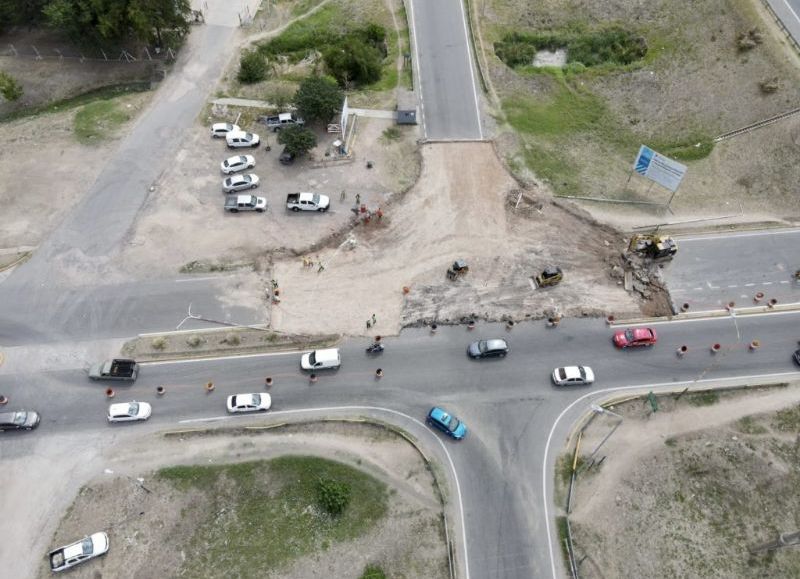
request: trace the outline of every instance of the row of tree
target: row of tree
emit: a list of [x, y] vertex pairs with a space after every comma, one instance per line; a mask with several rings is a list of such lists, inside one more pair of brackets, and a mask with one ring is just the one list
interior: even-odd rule
[[[294, 103], [300, 113], [308, 123], [317, 122], [326, 123], [340, 111], [344, 100], [344, 93], [333, 78], [324, 76], [312, 76], [302, 80], [294, 98]], [[278, 136], [278, 142], [284, 145], [286, 150], [297, 155], [302, 155], [317, 145], [316, 137], [313, 131], [306, 127], [300, 126], [291, 126], [281, 131]]]
[[170, 45], [170, 37], [183, 37], [188, 31], [191, 12], [190, 0], [0, 0], [0, 29], [12, 26], [47, 26], [66, 35], [77, 44], [85, 46], [117, 46], [132, 39], [157, 46], [165, 47]]

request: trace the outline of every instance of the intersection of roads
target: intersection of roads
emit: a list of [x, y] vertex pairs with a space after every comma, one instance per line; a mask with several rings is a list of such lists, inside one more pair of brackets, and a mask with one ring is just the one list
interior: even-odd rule
[[[800, 265], [800, 229], [680, 238], [679, 256], [664, 270], [676, 307], [688, 302], [691, 310], [721, 312], [724, 305], [734, 300], [738, 307], [721, 315], [698, 319], [654, 322], [660, 341], [652, 350], [616, 351], [610, 340], [613, 330], [601, 319], [566, 319], [555, 329], [536, 321], [509, 328], [501, 324], [444, 327], [435, 333], [414, 327], [385, 340], [386, 352], [377, 359], [364, 355], [365, 340], [349, 339], [341, 343], [342, 369], [323, 375], [313, 385], [299, 369], [299, 353], [290, 352], [217, 359], [145, 364], [135, 385], [121, 387], [131, 397], [154, 404], [148, 428], [169, 429], [236, 421], [225, 414], [224, 399], [228, 394], [263, 389], [265, 375], [274, 377], [272, 413], [278, 417], [309, 412], [329, 416], [369, 416], [404, 427], [446, 467], [456, 492], [454, 529], [458, 529], [461, 576], [485, 579], [560, 576], [562, 570], [551, 520], [553, 465], [571, 425], [595, 403], [617, 393], [727, 384], [751, 384], [800, 378], [790, 358], [799, 338], [800, 310], [742, 314], [736, 308], [750, 304], [758, 291], [782, 305], [800, 302], [800, 286], [790, 276]], [[250, 324], [259, 321], [257, 311], [224, 307], [212, 278], [132, 279], [114, 270], [114, 256], [166, 162], [163, 151], [190, 129], [228, 58], [236, 29], [212, 21], [192, 33], [184, 60], [160, 89], [168, 95], [145, 112], [87, 195], [30, 260], [0, 282], [0, 346], [7, 357], [25, 351], [31, 358], [46, 350], [52, 358], [27, 369], [11, 360], [0, 366], [0, 389], [17, 408], [48, 409], [37, 432], [2, 437], [2, 459], [14, 462], [15, 476], [24, 476], [24, 459], [33, 439], [45, 444], [50, 435], [86, 436], [105, 428], [106, 401], [86, 378], [82, 363], [56, 354], [79, 341], [120, 340], [143, 332], [168, 330], [184, 317], [190, 302], [210, 317]], [[473, 61], [461, 2], [413, 3], [410, 12], [426, 139], [484, 139]], [[431, 405], [441, 405], [465, 420], [471, 432], [461, 444], [441, 439], [421, 423]], [[598, 379], [592, 387], [555, 388], [548, 380], [554, 366], [591, 365]], [[470, 340], [506, 337], [512, 350], [506, 359], [479, 361], [468, 360], [465, 349]], [[108, 284], [87, 287], [73, 281], [86, 266], [110, 273]], [[201, 386], [211, 380], [218, 386], [214, 395], [206, 395]], [[0, 520], [0, 534], [13, 533], [13, 523]], [[167, 396], [156, 397], [155, 386], [166, 386]], [[689, 352], [679, 358], [675, 349], [685, 345]], [[709, 351], [715, 342], [723, 346], [717, 355]], [[374, 376], [378, 364], [385, 373], [379, 381]], [[752, 340], [761, 342], [757, 351], [747, 347]], [[215, 10], [225, 3], [208, 1]], [[6, 495], [4, 501], [24, 499]]]

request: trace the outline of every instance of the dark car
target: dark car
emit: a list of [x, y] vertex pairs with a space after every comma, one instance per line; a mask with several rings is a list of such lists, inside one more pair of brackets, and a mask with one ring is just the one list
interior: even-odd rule
[[471, 358], [505, 357], [509, 350], [507, 343], [504, 339], [496, 339], [482, 340], [471, 343], [466, 351]]
[[37, 427], [40, 421], [40, 417], [38, 413], [34, 411], [27, 411], [21, 410], [16, 411], [0, 413], [0, 431], [11, 430], [30, 430]]
[[440, 430], [449, 436], [456, 440], [461, 440], [467, 435], [467, 429], [463, 422], [454, 416], [448, 413], [443, 409], [439, 407], [433, 407], [429, 412], [426, 418], [426, 422], [430, 425]]
[[279, 162], [284, 165], [289, 165], [293, 164], [296, 158], [296, 154], [287, 150], [288, 149], [284, 148], [279, 157]]
[[800, 349], [799, 349], [795, 351], [793, 355], [793, 358], [796, 364], [800, 365]]

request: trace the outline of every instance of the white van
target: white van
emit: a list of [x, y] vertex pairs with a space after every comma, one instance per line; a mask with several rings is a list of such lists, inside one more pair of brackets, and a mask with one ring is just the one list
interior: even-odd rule
[[339, 350], [335, 348], [317, 350], [302, 355], [301, 360], [301, 369], [306, 370], [337, 369], [341, 364], [341, 360]]

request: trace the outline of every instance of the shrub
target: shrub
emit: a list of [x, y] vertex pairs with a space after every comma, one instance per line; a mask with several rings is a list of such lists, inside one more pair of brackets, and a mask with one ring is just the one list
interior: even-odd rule
[[381, 75], [381, 67], [382, 55], [376, 47], [364, 41], [359, 35], [353, 34], [344, 39], [341, 43], [326, 50], [323, 56], [327, 70], [338, 82], [340, 86], [347, 88], [353, 85], [363, 85], [370, 84], [379, 80]]
[[780, 87], [779, 77], [774, 77], [760, 82], [759, 87], [762, 93], [767, 94], [771, 94], [777, 92]]
[[195, 348], [200, 346], [204, 341], [199, 335], [192, 335], [186, 340], [186, 344], [190, 347]]
[[229, 333], [221, 342], [232, 346], [236, 346], [241, 343], [241, 339], [239, 335], [235, 333]]
[[167, 339], [163, 337], [159, 337], [153, 339], [151, 343], [151, 347], [156, 350], [160, 351], [165, 349], [167, 345]]
[[376, 565], [370, 564], [365, 569], [359, 579], [385, 579], [386, 575], [382, 568]]
[[351, 487], [346, 483], [332, 479], [324, 479], [320, 478], [317, 483], [317, 501], [322, 509], [331, 515], [336, 516], [340, 515], [346, 508], [350, 501], [351, 495]]
[[10, 75], [0, 70], [0, 95], [5, 99], [9, 101], [15, 101], [22, 97], [23, 93], [23, 90], [19, 83]]
[[237, 77], [240, 82], [248, 84], [259, 82], [265, 79], [267, 75], [267, 64], [265, 58], [255, 50], [248, 50], [242, 56], [240, 62], [240, 68]]

